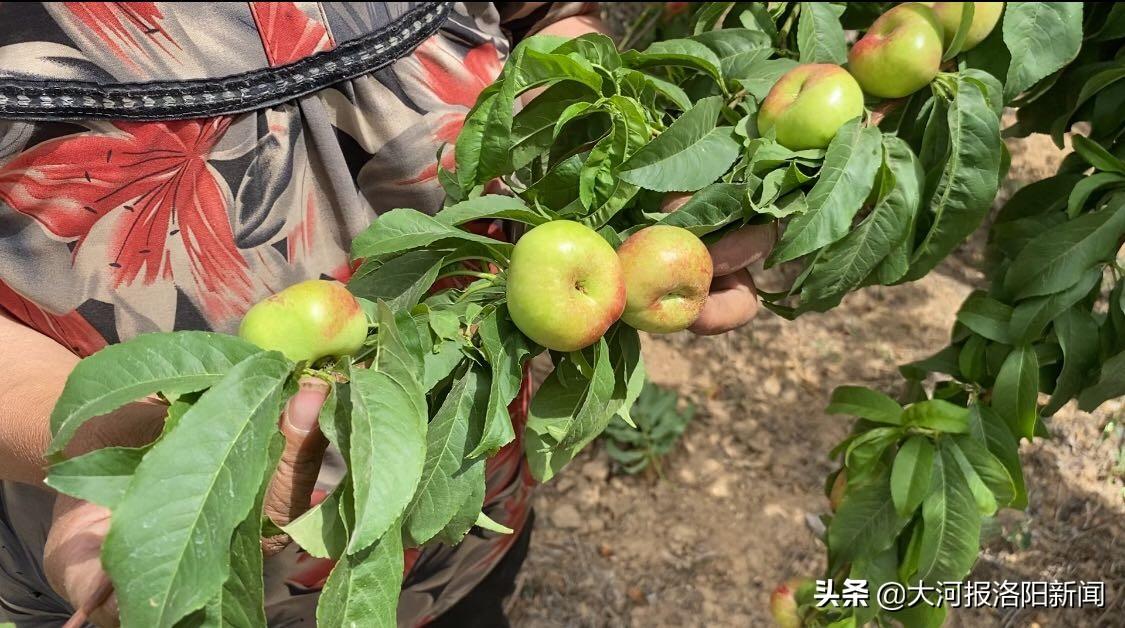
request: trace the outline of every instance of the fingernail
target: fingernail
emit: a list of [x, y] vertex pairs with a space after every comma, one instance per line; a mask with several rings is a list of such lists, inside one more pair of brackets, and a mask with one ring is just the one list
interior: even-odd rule
[[301, 380], [298, 392], [288, 401], [285, 412], [285, 421], [292, 430], [301, 434], [307, 434], [317, 427], [318, 418], [329, 389], [328, 384], [316, 378], [306, 378]]

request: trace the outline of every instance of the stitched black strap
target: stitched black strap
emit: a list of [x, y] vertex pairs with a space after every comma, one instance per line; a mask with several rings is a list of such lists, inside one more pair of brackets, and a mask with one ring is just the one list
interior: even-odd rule
[[438, 29], [448, 16], [452, 2], [424, 3], [404, 14], [387, 26], [366, 36], [343, 43], [339, 47], [278, 68], [265, 68], [225, 78], [104, 85], [81, 81], [0, 80], [0, 118], [27, 120], [49, 120], [102, 118], [140, 120], [187, 119], [239, 113], [282, 103], [319, 90], [334, 83], [377, 70], [406, 55]]

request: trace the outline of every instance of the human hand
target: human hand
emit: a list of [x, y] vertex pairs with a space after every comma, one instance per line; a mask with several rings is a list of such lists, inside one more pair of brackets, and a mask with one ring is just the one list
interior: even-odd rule
[[[701, 312], [689, 330], [699, 335], [716, 335], [741, 327], [755, 317], [760, 307], [756, 287], [747, 267], [766, 257], [772, 249], [777, 237], [776, 224], [748, 225], [729, 233], [708, 247], [713, 262], [713, 278], [709, 295]], [[690, 194], [673, 194], [667, 196], [661, 208], [663, 212], [669, 213], [676, 210], [690, 199]]]
[[[99, 626], [115, 626], [119, 624], [116, 598], [100, 561], [100, 551], [110, 525], [110, 511], [104, 507], [60, 494], [56, 499], [52, 521], [44, 550], [44, 567], [48, 581], [78, 611], [67, 626], [83, 626], [85, 618]], [[318, 425], [318, 417], [329, 390], [328, 383], [313, 377], [301, 379], [299, 391], [288, 403], [280, 418], [280, 428], [285, 440], [285, 447], [267, 492], [263, 506], [264, 513], [279, 525], [285, 525], [308, 510], [327, 442]], [[290, 542], [287, 534], [262, 539], [262, 549], [268, 556], [281, 551]]]

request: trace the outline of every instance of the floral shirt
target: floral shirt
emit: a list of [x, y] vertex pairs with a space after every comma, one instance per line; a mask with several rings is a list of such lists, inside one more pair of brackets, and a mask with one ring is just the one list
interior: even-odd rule
[[[513, 41], [554, 20], [592, 10], [591, 3], [131, 2], [4, 3], [0, 7], [0, 309], [82, 356], [145, 332], [196, 329], [234, 332], [246, 308], [267, 295], [306, 278], [349, 279], [349, 243], [380, 213], [401, 206], [436, 212], [444, 199], [437, 178], [439, 149], [454, 141], [479, 92], [496, 78]], [[72, 611], [50, 588], [42, 573], [42, 552], [53, 496], [37, 487], [0, 482], [0, 618], [25, 626], [59, 626]], [[400, 608], [400, 625], [421, 624], [448, 608], [483, 578], [516, 538], [474, 530], [461, 545], [408, 551]], [[310, 625], [317, 597], [332, 564], [291, 548], [267, 561], [267, 610], [271, 626]], [[489, 462], [486, 510], [491, 518], [519, 530], [526, 520], [531, 482], [516, 441]], [[512, 407], [515, 421], [524, 419], [527, 390]], [[338, 470], [328, 463], [323, 479], [327, 489]], [[452, 150], [443, 151], [440, 166], [452, 169]]]

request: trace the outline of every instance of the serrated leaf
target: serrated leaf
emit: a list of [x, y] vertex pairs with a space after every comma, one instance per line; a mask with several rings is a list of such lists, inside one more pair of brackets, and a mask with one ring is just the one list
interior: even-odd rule
[[71, 373], [51, 415], [52, 440], [46, 452], [48, 457], [60, 453], [78, 428], [90, 418], [108, 413], [125, 404], [158, 392], [175, 395], [204, 390], [225, 376], [234, 365], [261, 350], [237, 337], [208, 332], [184, 331], [186, 332], [144, 334], [124, 343], [109, 346], [81, 361]]
[[717, 82], [723, 81], [720, 71], [721, 60], [712, 50], [700, 42], [687, 39], [668, 39], [655, 42], [642, 52], [628, 51], [622, 57], [630, 67], [645, 68], [656, 66], [683, 66], [702, 72]]
[[356, 522], [346, 552], [352, 556], [367, 548], [396, 524], [409, 504], [421, 477], [425, 461], [428, 412], [425, 394], [421, 384], [422, 355], [414, 355], [403, 341], [400, 330], [391, 311], [381, 304], [376, 359], [368, 369], [354, 368], [350, 370], [351, 424], [349, 469], [377, 470], [379, 472], [352, 476]]
[[956, 316], [958, 321], [977, 334], [993, 341], [1012, 345], [1012, 339], [1009, 330], [1013, 310], [1009, 305], [988, 296], [982, 292], [974, 292], [963, 303]]
[[798, 258], [846, 236], [851, 229], [853, 219], [870, 192], [881, 163], [881, 135], [877, 128], [864, 126], [856, 119], [842, 126], [828, 147], [818, 181], [807, 195], [807, 209], [791, 221], [785, 229], [778, 245], [770, 257], [768, 266]]
[[980, 529], [980, 516], [972, 493], [950, 449], [942, 446], [933, 462], [931, 486], [922, 506], [923, 533], [921, 539], [918, 570], [914, 577], [931, 585], [945, 581], [959, 581], [965, 577], [975, 562], [979, 551]]
[[984, 443], [988, 450], [1005, 468], [1013, 483], [1014, 493], [1010, 506], [1014, 508], [1025, 508], [1027, 504], [1027, 495], [1018, 452], [1019, 445], [1004, 420], [997, 413], [987, 406], [975, 405], [970, 409], [970, 433], [975, 441]]
[[1004, 12], [1002, 28], [1003, 40], [1011, 54], [1011, 61], [1007, 71], [1004, 96], [1009, 100], [1061, 68], [1075, 58], [1080, 50], [1082, 39], [1082, 4], [1066, 2], [1008, 2]]
[[1097, 286], [1101, 279], [1101, 270], [1095, 267], [1090, 269], [1073, 285], [1061, 291], [1047, 296], [1035, 297], [1020, 301], [1013, 311], [1009, 327], [1012, 343], [1024, 343], [1036, 341], [1043, 333], [1047, 325], [1060, 314], [1081, 301]]
[[744, 205], [747, 187], [743, 184], [715, 183], [704, 188], [692, 195], [690, 199], [675, 211], [663, 216], [659, 222], [666, 225], [677, 226], [688, 230], [697, 236], [702, 236], [717, 230], [742, 218], [744, 214]]
[[269, 461], [269, 441], [276, 432], [285, 390], [293, 365], [276, 352], [259, 352], [238, 363], [188, 410], [175, 429], [154, 445], [138, 466], [128, 491], [118, 504], [102, 550], [102, 562], [114, 582], [123, 625], [169, 626], [206, 603], [212, 592], [220, 588], [230, 572], [230, 536], [251, 510]]
[[773, 52], [772, 42], [763, 32], [745, 29], [729, 28], [694, 35], [691, 39], [705, 45], [717, 55], [721, 72], [724, 77], [743, 76], [758, 62], [767, 59]]
[[425, 465], [420, 482], [404, 518], [403, 530], [412, 545], [421, 545], [430, 540], [450, 523], [475, 488], [472, 482], [477, 476], [468, 470], [469, 466], [485, 464], [483, 459], [471, 460], [467, 456], [482, 433], [491, 380], [485, 372], [472, 368], [456, 380], [428, 427]]
[[1022, 345], [1011, 352], [1004, 361], [997, 376], [993, 391], [992, 406], [1000, 416], [1004, 418], [1012, 432], [1018, 437], [1032, 439], [1038, 416], [1036, 409], [1039, 385], [1039, 365], [1035, 351], [1029, 345]]
[[459, 544], [474, 524], [483, 507], [486, 491], [485, 464], [475, 464], [468, 467], [462, 480], [472, 489], [449, 522], [434, 538], [435, 542], [440, 542], [450, 546]]
[[1041, 412], [1045, 417], [1055, 413], [1068, 401], [1078, 395], [1088, 382], [1089, 373], [1098, 365], [1099, 342], [1097, 322], [1089, 312], [1083, 308], [1070, 308], [1054, 319], [1054, 329], [1064, 357], [1062, 369], [1059, 374], [1050, 400]]
[[891, 493], [897, 513], [903, 517], [909, 517], [922, 502], [930, 487], [933, 458], [935, 450], [929, 439], [921, 436], [913, 436], [902, 445], [896, 455], [892, 468], [890, 480]]
[[1103, 363], [1098, 379], [1088, 388], [1081, 393], [1078, 399], [1080, 410], [1091, 412], [1107, 400], [1119, 397], [1125, 396], [1125, 351], [1112, 356]]
[[824, 412], [831, 414], [842, 414], [855, 416], [873, 421], [894, 425], [901, 425], [903, 411], [901, 405], [893, 399], [882, 393], [868, 388], [855, 386], [840, 386], [833, 391], [830, 403]]
[[432, 286], [448, 252], [429, 250], [410, 251], [386, 261], [374, 260], [363, 263], [348, 282], [348, 289], [357, 296], [373, 301], [383, 300], [391, 307], [397, 310], [408, 310], [418, 303]]
[[906, 426], [916, 426], [947, 433], [966, 433], [968, 429], [968, 409], [941, 399], [933, 399], [918, 402], [911, 405], [903, 411], [902, 424]]
[[798, 46], [801, 63], [828, 63], [841, 65], [847, 62], [847, 50], [844, 32], [836, 12], [829, 3], [815, 2], [801, 2], [798, 23]]
[[909, 522], [908, 518], [899, 516], [896, 511], [890, 489], [890, 468], [885, 468], [881, 473], [873, 477], [869, 481], [849, 490], [828, 527], [827, 540], [830, 556], [830, 568], [848, 563], [859, 556], [870, 556], [880, 553], [893, 545], [897, 536]]
[[335, 564], [317, 603], [317, 626], [321, 628], [355, 628], [360, 626], [375, 628], [394, 628], [404, 569], [404, 557], [400, 529], [393, 525], [382, 538], [358, 553], [345, 556]]
[[1007, 292], [1020, 299], [1051, 294], [1073, 286], [1094, 265], [1115, 255], [1121, 237], [1125, 232], [1125, 212], [1112, 207], [1097, 212], [1083, 215], [1031, 240], [1015, 259], [1004, 279], [1004, 287]]
[[349, 535], [340, 508], [342, 496], [352, 490], [350, 476], [345, 476], [327, 497], [308, 511], [288, 524], [281, 527], [301, 548], [314, 557], [328, 559], [339, 559], [345, 552]]
[[884, 153], [885, 175], [892, 182], [889, 191], [878, 199], [870, 214], [843, 238], [827, 246], [817, 259], [809, 276], [802, 288], [802, 302], [806, 300], [818, 301], [840, 296], [858, 286], [894, 248], [905, 241], [911, 224], [920, 205], [923, 174], [920, 163], [906, 143], [897, 137], [884, 135], [882, 140]]
[[383, 214], [376, 219], [369, 228], [358, 235], [352, 242], [352, 256], [356, 258], [375, 258], [425, 247], [440, 241], [446, 240], [479, 244], [499, 257], [506, 258], [510, 255], [512, 245], [456, 228], [439, 221], [432, 217], [412, 209], [399, 208]]
[[124, 495], [136, 468], [149, 448], [106, 447], [51, 465], [47, 470], [46, 484], [55, 490], [73, 497], [113, 509]]
[[519, 198], [503, 195], [485, 195], [480, 197], [469, 199], [447, 207], [434, 216], [436, 220], [446, 225], [455, 226], [481, 219], [502, 219], [511, 220], [534, 226], [547, 222], [549, 218], [531, 209]]
[[996, 194], [999, 182], [1000, 152], [999, 122], [978, 82], [961, 75], [958, 79], [956, 95], [948, 105], [947, 116], [949, 152], [941, 168], [929, 205], [931, 227], [914, 253], [906, 280], [912, 280], [924, 276], [981, 224]]
[[998, 506], [995, 496], [982, 480], [956, 443], [946, 441], [942, 447], [950, 452], [969, 488], [981, 516], [989, 517], [995, 514]]
[[975, 473], [993, 495], [996, 506], [1004, 507], [1009, 505], [1016, 499], [1016, 487], [1010, 473], [999, 459], [989, 451], [985, 443], [970, 435], [961, 435], [953, 437], [953, 442]]
[[709, 97], [701, 100], [690, 110], [682, 115], [662, 133], [634, 154], [621, 165], [619, 175], [622, 179], [639, 187], [656, 191], [696, 191], [718, 180], [734, 162], [739, 152], [739, 144], [733, 139], [731, 127], [715, 127], [723, 103], [721, 97]]
[[469, 456], [475, 458], [489, 456], [514, 439], [515, 434], [508, 408], [519, 392], [523, 379], [525, 361], [538, 351], [536, 346], [520, 332], [510, 320], [506, 307], [500, 307], [483, 319], [478, 328], [482, 348], [492, 371], [490, 391], [484, 430]]
[[757, 101], [763, 100], [773, 86], [781, 76], [799, 65], [796, 60], [785, 58], [760, 60], [744, 70], [742, 74], [733, 74], [729, 77], [735, 80]]

